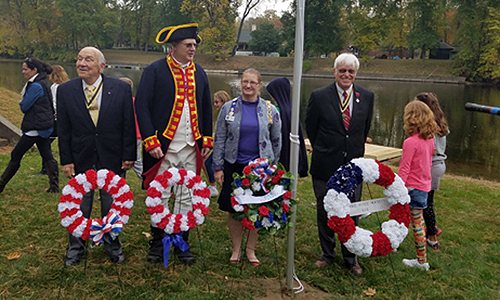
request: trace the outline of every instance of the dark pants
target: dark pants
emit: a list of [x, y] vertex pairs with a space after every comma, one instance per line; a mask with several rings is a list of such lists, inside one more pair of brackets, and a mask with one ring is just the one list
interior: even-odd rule
[[433, 205], [434, 194], [434, 190], [431, 190], [428, 194], [427, 202], [427, 206], [423, 211], [423, 215], [425, 222], [427, 230], [427, 236], [432, 236], [437, 234], [436, 223], [435, 215]]
[[[319, 238], [322, 250], [322, 254], [321, 259], [329, 263], [333, 262], [336, 255], [335, 247], [336, 245], [335, 232], [327, 226], [328, 218], [326, 210], [325, 212], [323, 201], [326, 194], [326, 187], [327, 181], [326, 181], [312, 177], [314, 191], [317, 201], [317, 222]], [[343, 255], [344, 263], [348, 266], [353, 265], [357, 263], [357, 258], [354, 254], [349, 252], [341, 242], [342, 257]], [[356, 202], [360, 200], [361, 196], [361, 185], [359, 185], [354, 192], [354, 196], [351, 198], [351, 202]], [[358, 217], [352, 217], [356, 225], [358, 224]]]
[[11, 153], [11, 160], [15, 163], [20, 164], [21, 161], [25, 153], [35, 144], [36, 144], [42, 158], [45, 163], [54, 159], [51, 149], [51, 142], [50, 138], [43, 138], [39, 136], [33, 137], [28, 136], [23, 134], [20, 139]]
[[[67, 253], [67, 258], [70, 260], [75, 260], [79, 261], [81, 257], [85, 251], [85, 242], [82, 238], [77, 238], [71, 234], [69, 234], [69, 247]], [[110, 242], [106, 239], [104, 243], [104, 247], [108, 254], [112, 259], [123, 253], [122, 252], [122, 246], [118, 236]], [[82, 201], [80, 208], [85, 218], [89, 219], [91, 214], [93, 201], [94, 197], [94, 190], [93, 190], [83, 196]], [[102, 190], [99, 190], [100, 195], [101, 211], [101, 217], [106, 216], [110, 209], [113, 201], [112, 197], [106, 192]], [[123, 177], [124, 173], [122, 174], [116, 174]]]
[[214, 171], [213, 164], [213, 156], [212, 158], [213, 153], [212, 151], [209, 156], [204, 162], [207, 172], [209, 183], [215, 183]]

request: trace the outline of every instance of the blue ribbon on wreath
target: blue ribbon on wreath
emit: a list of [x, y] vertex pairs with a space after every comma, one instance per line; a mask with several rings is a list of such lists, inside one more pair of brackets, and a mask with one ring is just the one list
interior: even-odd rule
[[163, 249], [164, 265], [165, 269], [168, 265], [168, 259], [170, 251], [170, 246], [175, 246], [179, 248], [182, 252], [184, 252], [190, 249], [189, 245], [184, 240], [182, 237], [182, 231], [181, 233], [175, 234], [166, 234], [162, 240], [163, 244]]
[[262, 189], [267, 193], [269, 193], [269, 191], [265, 186], [265, 185], [274, 173], [276, 170], [276, 166], [272, 165], [269, 165], [269, 163], [267, 160], [257, 167], [253, 168], [252, 174], [257, 176], [261, 185]]
[[117, 215], [112, 212], [109, 212], [106, 217], [101, 220], [94, 219], [90, 228], [90, 233], [89, 237], [92, 241], [91, 247], [98, 246], [102, 244], [106, 240], [110, 241], [116, 239], [122, 230], [123, 228], [123, 223]]

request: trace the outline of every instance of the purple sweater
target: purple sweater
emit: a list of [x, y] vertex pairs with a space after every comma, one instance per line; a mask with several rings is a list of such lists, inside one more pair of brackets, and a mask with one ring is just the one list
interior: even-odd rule
[[252, 102], [244, 101], [243, 99], [241, 108], [242, 110], [242, 116], [240, 128], [240, 137], [238, 145], [238, 149], [237, 162], [241, 164], [247, 164], [251, 161], [259, 157], [259, 125], [257, 115], [257, 107], [258, 101]]
[[399, 167], [398, 174], [405, 183], [405, 187], [414, 188], [422, 191], [429, 192], [431, 189], [431, 173], [432, 159], [434, 148], [434, 139], [422, 140], [417, 133], [405, 140], [403, 144], [403, 152]]

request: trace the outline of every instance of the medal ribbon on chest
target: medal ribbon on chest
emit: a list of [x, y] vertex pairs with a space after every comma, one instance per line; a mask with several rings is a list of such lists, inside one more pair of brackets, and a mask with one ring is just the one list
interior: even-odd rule
[[342, 113], [344, 112], [349, 105], [350, 103], [353, 90], [352, 88], [346, 99], [344, 100], [343, 101], [343, 96], [338, 92], [337, 91], [340, 101], [340, 109]]

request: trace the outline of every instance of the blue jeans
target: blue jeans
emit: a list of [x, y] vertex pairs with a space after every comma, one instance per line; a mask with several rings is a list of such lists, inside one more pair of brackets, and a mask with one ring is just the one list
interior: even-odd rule
[[212, 154], [213, 156], [213, 151], [209, 156], [204, 162], [205, 164], [208, 176], [209, 183], [215, 183], [214, 171], [213, 166], [213, 159]]
[[427, 207], [427, 203], [428, 193], [417, 189], [413, 189], [409, 191], [409, 195], [411, 199], [410, 204], [409, 203], [410, 208], [419, 209], [424, 209]]

